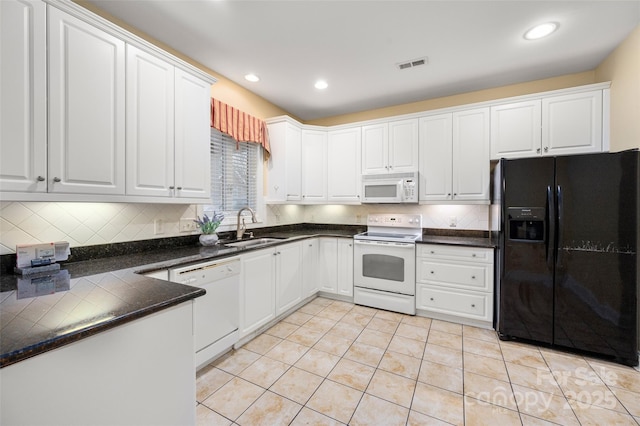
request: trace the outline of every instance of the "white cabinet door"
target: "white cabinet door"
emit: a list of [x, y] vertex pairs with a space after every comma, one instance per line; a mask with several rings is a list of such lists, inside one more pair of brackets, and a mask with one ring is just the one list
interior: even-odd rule
[[602, 152], [602, 90], [592, 91], [546, 98], [542, 100], [542, 145], [543, 155], [564, 155], [595, 152]]
[[337, 238], [320, 238], [319, 243], [318, 270], [319, 274], [319, 285], [320, 291], [336, 294], [337, 292], [337, 280], [338, 272], [337, 268], [338, 254]]
[[453, 169], [453, 201], [488, 201], [490, 187], [489, 134], [489, 117], [490, 112], [488, 107], [453, 113], [453, 157], [452, 161]]
[[0, 59], [2, 66], [0, 77], [0, 191], [16, 191], [47, 192], [47, 159], [46, 98], [46, 5], [40, 1], [2, 0], [0, 4]]
[[388, 126], [389, 138], [388, 171], [391, 173], [415, 172], [418, 168], [419, 157], [418, 152], [419, 141], [418, 136], [418, 119], [405, 120], [389, 122]]
[[328, 201], [332, 203], [359, 203], [361, 192], [361, 128], [355, 128], [332, 131], [328, 131], [328, 158], [327, 181]]
[[388, 123], [383, 123], [374, 125], [362, 126], [362, 174], [375, 174], [388, 173], [388, 168], [389, 164], [388, 157]]
[[275, 318], [275, 266], [273, 249], [266, 249], [243, 255], [241, 259], [242, 265], [240, 295], [240, 325], [239, 338], [244, 337]]
[[541, 154], [541, 99], [491, 107], [491, 159], [536, 157]]
[[210, 130], [210, 84], [177, 68], [175, 72], [175, 196], [181, 198], [192, 198], [209, 199], [211, 192]]
[[420, 148], [420, 169], [419, 201], [446, 201], [452, 199], [452, 113], [422, 117], [419, 122]]
[[276, 275], [276, 316], [283, 314], [302, 300], [303, 280], [302, 268], [303, 264], [303, 257], [302, 242], [296, 242], [275, 247]]
[[315, 238], [303, 241], [302, 242], [302, 255], [303, 259], [302, 261], [303, 265], [302, 269], [303, 277], [302, 279], [303, 283], [303, 298], [309, 297], [315, 294], [320, 290], [318, 285], [319, 281], [318, 274], [319, 269], [318, 265], [319, 259], [319, 240]]
[[159, 196], [173, 196], [174, 174], [174, 66], [133, 46], [127, 45], [127, 84], [126, 163], [127, 173], [126, 186], [128, 195]]
[[349, 239], [339, 238], [337, 241], [337, 294], [344, 296], [353, 296], [354, 277], [353, 246], [353, 240]]
[[123, 41], [53, 7], [48, 7], [49, 133], [49, 181], [48, 192], [104, 194], [125, 194], [125, 46]]
[[302, 130], [302, 191], [304, 203], [317, 203], [326, 202], [327, 198], [327, 135], [326, 131]]
[[302, 197], [301, 178], [301, 162], [302, 158], [301, 147], [301, 129], [285, 121], [268, 124], [271, 150], [271, 155], [266, 165], [268, 173], [267, 193], [266, 198], [267, 203], [284, 203], [290, 201], [301, 201]]

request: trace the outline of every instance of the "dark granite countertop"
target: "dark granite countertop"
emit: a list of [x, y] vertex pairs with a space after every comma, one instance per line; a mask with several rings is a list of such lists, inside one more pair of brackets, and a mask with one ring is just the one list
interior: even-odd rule
[[[96, 254], [82, 254], [87, 260], [64, 263], [60, 271], [33, 275], [27, 278], [3, 272], [0, 276], [0, 322], [2, 326], [0, 338], [0, 368], [65, 345], [203, 295], [205, 291], [199, 288], [146, 277], [142, 273], [193, 263], [233, 256], [260, 248], [228, 248], [223, 246], [203, 247], [196, 243], [197, 237], [191, 244], [168, 247], [164, 244], [155, 243], [159, 248], [153, 249], [153, 241], [141, 251], [127, 254], [127, 247], [103, 247], [111, 256], [101, 258]], [[352, 237], [355, 233], [352, 228], [338, 228], [302, 229], [277, 228], [255, 233], [257, 237], [269, 236], [283, 238], [282, 243], [318, 236]]]
[[[45, 273], [25, 279], [2, 271], [0, 275], [0, 323], [2, 327], [0, 338], [0, 368], [65, 345], [203, 295], [203, 289], [146, 277], [142, 273], [193, 263], [233, 256], [261, 248], [232, 248], [223, 246], [203, 247], [197, 244], [197, 236], [176, 238], [72, 249], [72, 261], [65, 263], [59, 273]], [[254, 230], [255, 237], [278, 237], [284, 239], [274, 245], [320, 236], [348, 238], [367, 229], [363, 226], [302, 224], [290, 226], [274, 227]], [[421, 243], [450, 244], [480, 247], [495, 247], [491, 240], [480, 234], [459, 234], [453, 235], [423, 235]], [[232, 233], [225, 233], [220, 238], [233, 238]]]

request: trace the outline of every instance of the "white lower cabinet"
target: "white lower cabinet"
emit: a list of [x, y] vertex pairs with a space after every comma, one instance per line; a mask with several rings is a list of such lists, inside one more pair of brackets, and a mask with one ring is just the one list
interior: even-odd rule
[[326, 237], [320, 239], [318, 261], [319, 291], [326, 293], [349, 297], [353, 297], [353, 240], [342, 238], [330, 238]]
[[319, 284], [318, 273], [319, 239], [314, 238], [308, 240], [302, 241], [302, 259], [303, 291], [302, 298], [305, 299], [315, 294], [319, 291]]
[[249, 253], [241, 257], [242, 266], [240, 294], [240, 327], [239, 338], [243, 337], [263, 326], [301, 301], [302, 297], [302, 242], [295, 242]]
[[483, 248], [419, 244], [417, 248], [416, 271], [416, 309], [427, 316], [467, 324], [492, 328], [493, 318], [494, 283], [493, 276], [493, 248]]

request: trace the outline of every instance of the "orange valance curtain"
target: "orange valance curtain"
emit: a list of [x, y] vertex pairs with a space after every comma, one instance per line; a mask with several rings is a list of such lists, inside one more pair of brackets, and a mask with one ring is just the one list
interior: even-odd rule
[[270, 155], [270, 147], [267, 127], [264, 121], [243, 112], [229, 105], [212, 98], [211, 101], [211, 127], [229, 135], [239, 142], [252, 142], [259, 143], [267, 153], [267, 156]]

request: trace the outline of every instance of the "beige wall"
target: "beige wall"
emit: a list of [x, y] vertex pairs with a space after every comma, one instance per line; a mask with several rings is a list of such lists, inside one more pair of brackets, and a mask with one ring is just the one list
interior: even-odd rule
[[632, 148], [640, 148], [640, 25], [623, 42], [594, 70], [597, 82], [606, 81], [611, 81], [611, 99], [610, 104], [611, 118], [610, 129], [611, 151], [619, 151]]
[[595, 83], [595, 73], [591, 71], [566, 75], [540, 80], [488, 89], [450, 96], [425, 100], [417, 102], [349, 114], [310, 121], [305, 124], [326, 125], [335, 125], [405, 114], [456, 106], [485, 101], [546, 91], [566, 88]]

